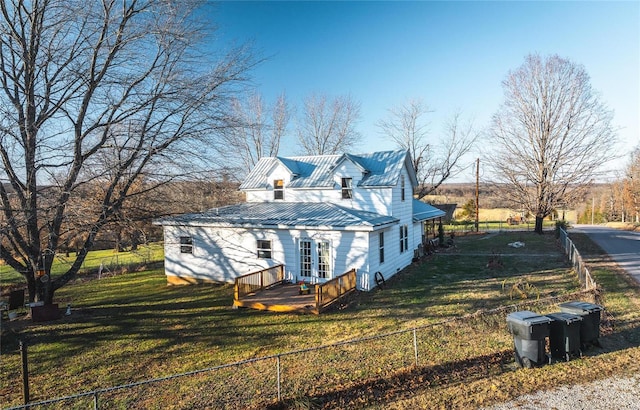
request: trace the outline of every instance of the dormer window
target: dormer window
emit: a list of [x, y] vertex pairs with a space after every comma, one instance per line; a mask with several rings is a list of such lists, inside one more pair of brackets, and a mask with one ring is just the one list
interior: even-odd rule
[[284, 180], [280, 179], [276, 179], [273, 184], [274, 188], [274, 200], [283, 200], [284, 198]]
[[401, 201], [405, 201], [405, 181], [404, 174], [401, 178]]
[[352, 197], [352, 178], [342, 178], [341, 181], [342, 199], [351, 199]]

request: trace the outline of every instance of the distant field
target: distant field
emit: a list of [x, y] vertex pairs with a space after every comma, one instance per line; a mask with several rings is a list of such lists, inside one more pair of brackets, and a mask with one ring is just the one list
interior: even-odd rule
[[[508, 218], [522, 215], [521, 210], [517, 210], [506, 208], [491, 208], [493, 209], [479, 208], [479, 218], [480, 222], [497, 222], [499, 221], [506, 222]], [[566, 210], [564, 213], [564, 219], [570, 223], [575, 223], [577, 220], [577, 211], [573, 210]], [[457, 220], [462, 220], [461, 215], [463, 211], [459, 205], [454, 213], [454, 217]], [[559, 211], [558, 219], [562, 219], [563, 211]], [[535, 220], [534, 217], [528, 218], [532, 224]]]

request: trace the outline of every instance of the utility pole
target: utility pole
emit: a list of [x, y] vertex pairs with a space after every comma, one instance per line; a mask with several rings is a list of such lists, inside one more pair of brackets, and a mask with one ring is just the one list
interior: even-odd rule
[[478, 157], [476, 164], [476, 181], [475, 202], [476, 208], [475, 217], [475, 228], [476, 232], [479, 232], [479, 159]]

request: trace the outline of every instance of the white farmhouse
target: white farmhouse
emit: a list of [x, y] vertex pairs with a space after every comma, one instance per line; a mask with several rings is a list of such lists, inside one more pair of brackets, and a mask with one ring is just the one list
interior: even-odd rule
[[375, 273], [387, 279], [411, 263], [418, 250], [427, 238], [427, 232], [434, 232], [434, 221], [446, 213], [413, 198], [412, 192], [418, 183], [407, 151], [387, 151], [358, 155], [334, 155], [261, 158], [240, 187], [248, 200], [244, 203], [210, 210], [206, 212], [176, 216], [158, 221], [164, 228], [165, 248], [165, 271], [170, 284], [192, 283], [206, 281], [233, 282], [235, 277], [283, 263], [287, 280], [294, 282], [322, 283], [352, 269], [356, 269], [358, 290], [369, 290], [376, 286]]

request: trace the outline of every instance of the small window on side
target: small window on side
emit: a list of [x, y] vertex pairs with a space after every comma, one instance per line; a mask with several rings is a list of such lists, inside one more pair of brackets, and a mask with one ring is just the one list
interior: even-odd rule
[[258, 240], [257, 243], [257, 254], [258, 258], [263, 259], [271, 259], [272, 257], [271, 245], [271, 241], [267, 240]]
[[192, 254], [193, 252], [193, 238], [189, 236], [181, 236], [180, 239], [180, 253], [188, 254]]

